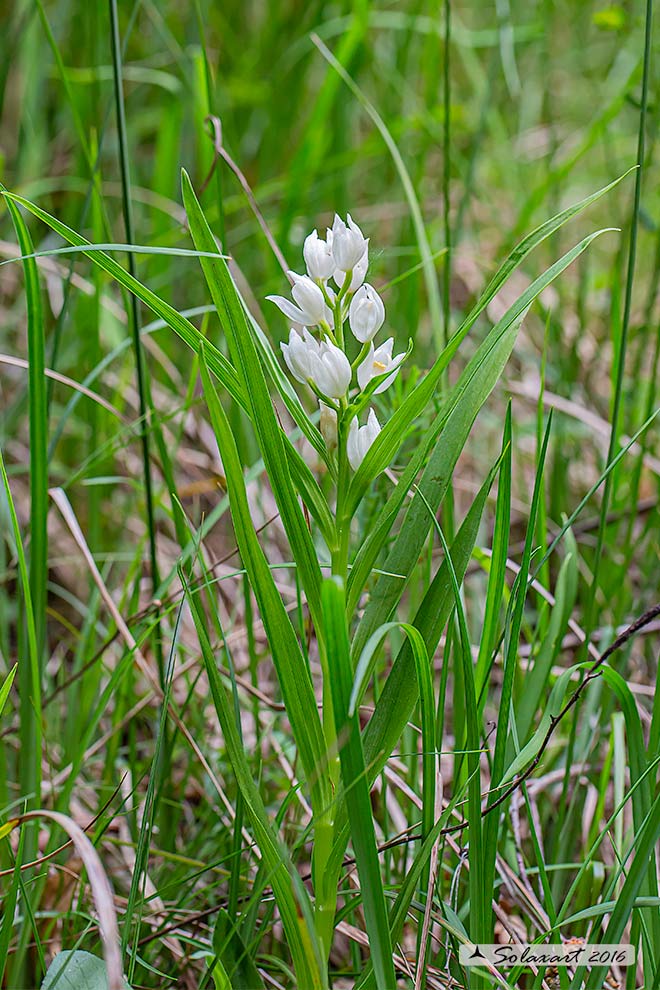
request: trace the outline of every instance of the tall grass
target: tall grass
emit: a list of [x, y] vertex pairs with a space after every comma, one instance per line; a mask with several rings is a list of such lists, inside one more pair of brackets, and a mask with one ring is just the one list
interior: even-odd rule
[[[17, 2], [3, 14], [0, 304], [2, 315], [0, 747], [1, 984], [30, 987], [394, 988], [660, 986], [658, 608], [658, 372], [657, 29], [650, 0], [626, 5], [550, 3], [323, 4], [90, 4]], [[328, 226], [350, 211], [369, 240], [369, 278], [387, 307], [384, 332], [406, 357], [393, 384], [378, 392], [388, 374], [331, 394], [293, 379], [279, 349], [290, 325], [264, 297], [289, 291], [285, 270], [303, 271], [303, 238]], [[569, 941], [633, 943], [638, 962], [627, 970], [467, 967], [458, 960], [461, 944]], [[325, 331], [356, 369], [369, 354], [344, 325], [350, 290], [338, 280]], [[370, 408], [382, 427], [356, 461], [353, 439]]]

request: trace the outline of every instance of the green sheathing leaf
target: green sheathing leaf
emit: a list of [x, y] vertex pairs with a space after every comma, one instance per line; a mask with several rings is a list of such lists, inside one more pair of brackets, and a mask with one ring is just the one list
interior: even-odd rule
[[339, 745], [342, 779], [352, 841], [357, 864], [371, 958], [379, 990], [392, 990], [396, 985], [388, 918], [383, 888], [372, 813], [369, 782], [365, 765], [358, 713], [349, 714], [353, 677], [343, 588], [339, 579], [333, 578], [323, 582], [322, 597], [329, 665], [333, 672], [331, 679], [331, 692]]

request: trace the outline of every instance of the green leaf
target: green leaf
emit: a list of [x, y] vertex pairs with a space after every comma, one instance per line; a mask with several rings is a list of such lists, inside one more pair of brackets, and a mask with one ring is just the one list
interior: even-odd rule
[[329, 802], [329, 791], [326, 783], [327, 771], [324, 738], [309, 671], [288, 614], [274, 583], [271, 571], [256, 535], [250, 513], [242, 468], [235, 441], [226, 415], [213, 386], [202, 349], [200, 353], [200, 368], [205, 397], [225, 470], [230, 507], [238, 548], [257, 600], [292, 729], [298, 746], [302, 763], [317, 809], [324, 808]]
[[[10, 518], [22, 594], [24, 603], [28, 650], [28, 656], [20, 660], [18, 671], [21, 697], [21, 728], [27, 740], [27, 748], [21, 761], [21, 788], [29, 807], [36, 807], [41, 790], [42, 724], [42, 697], [40, 656], [30, 583], [21, 532], [2, 454], [0, 451], [0, 473]], [[36, 851], [32, 844], [37, 840], [30, 829], [26, 846], [26, 855], [28, 859], [34, 858]]]
[[511, 405], [509, 401], [506, 415], [502, 443], [502, 462], [499, 475], [497, 497], [486, 601], [477, 661], [475, 672], [475, 681], [479, 703], [479, 709], [482, 714], [486, 699], [485, 687], [497, 640], [498, 621], [504, 594], [510, 529], [512, 453], [511, 446]]
[[[64, 950], [57, 953], [49, 967], [41, 986], [41, 990], [108, 990], [108, 978], [105, 962], [100, 958], [86, 951], [79, 950]], [[130, 990], [129, 984], [124, 982], [125, 990]]]
[[527, 738], [532, 721], [547, 684], [551, 669], [560, 652], [565, 632], [572, 614], [577, 591], [578, 573], [578, 550], [570, 528], [566, 533], [569, 550], [561, 565], [555, 588], [555, 603], [552, 609], [546, 633], [531, 667], [522, 678], [520, 695], [516, 700], [516, 724], [519, 738], [521, 742]]
[[[38, 801], [41, 754], [36, 742], [40, 734], [35, 724], [36, 717], [34, 693], [41, 682], [46, 641], [48, 562], [47, 516], [48, 512], [48, 415], [44, 328], [38, 269], [34, 258], [26, 258], [23, 263], [27, 311], [29, 436], [30, 466], [29, 579], [31, 619], [33, 623], [34, 641], [29, 644], [30, 663], [22, 662], [20, 670], [20, 739], [24, 757], [21, 761], [21, 785], [24, 797], [30, 796], [30, 802]], [[7, 203], [22, 254], [29, 255], [33, 250], [32, 240], [20, 210], [9, 198]], [[32, 835], [28, 844], [27, 857], [33, 858]]]
[[[438, 386], [443, 372], [459, 346], [459, 331], [452, 339], [427, 374], [390, 418], [376, 438], [352, 480], [348, 500], [348, 512], [352, 515], [372, 480], [389, 465], [405, 436], [408, 428], [430, 401]], [[519, 325], [530, 305], [544, 289], [568, 267], [598, 236], [615, 228], [604, 228], [589, 235], [567, 252], [531, 284], [508, 310], [486, 338], [486, 351], [496, 347], [501, 337], [507, 335], [512, 327]], [[457, 385], [447, 400], [446, 413], [451, 407]], [[460, 380], [464, 388], [468, 384], [464, 373]], [[474, 358], [468, 366], [476, 373]], [[484, 360], [483, 345], [478, 352]]]
[[19, 664], [15, 664], [13, 668], [8, 673], [0, 689], [0, 714], [2, 714], [8, 698], [14, 679]]
[[243, 299], [234, 285], [253, 333], [255, 345], [262, 361], [271, 379], [294, 421], [306, 438], [326, 463], [330, 464], [327, 448], [320, 432], [307, 415], [294, 388], [279, 364], [269, 340], [247, 308]]
[[[243, 307], [224, 259], [201, 257], [200, 263], [210, 290], [246, 400], [248, 413], [253, 425], [275, 498], [300, 576], [315, 626], [320, 633], [321, 627], [320, 589], [321, 574], [314, 545], [297, 498], [288, 464], [283, 437], [268, 390], [262, 366]], [[192, 237], [197, 249], [208, 251], [215, 247], [215, 241], [194, 192], [187, 173], [182, 170], [183, 201], [188, 217]]]
[[554, 718], [558, 716], [561, 711], [571, 678], [574, 673], [588, 668], [590, 664], [585, 663], [575, 665], [563, 671], [554, 684], [547, 703], [537, 728], [528, 742], [513, 759], [499, 782], [499, 786], [503, 786], [510, 782], [532, 762], [541, 748]]
[[[649, 873], [649, 865], [654, 859], [655, 846], [660, 836], [660, 794], [654, 801], [642, 828], [636, 835], [632, 862], [629, 864], [624, 884], [617, 898], [616, 903], [602, 937], [603, 944], [618, 944], [621, 940], [633, 910], [638, 893]], [[579, 967], [571, 984], [571, 990], [584, 986], [586, 990], [600, 990], [607, 975], [607, 967], [595, 967], [591, 969], [584, 984], [585, 974], [584, 967]], [[651, 910], [657, 917], [657, 908]], [[657, 964], [657, 957], [652, 963]]]
[[[397, 743], [418, 699], [418, 686], [415, 674], [415, 661], [409, 642], [405, 641], [397, 656], [364, 734], [364, 752], [370, 783], [378, 776]], [[453, 605], [453, 598], [446, 563], [442, 562], [413, 620], [413, 624], [423, 636], [428, 656], [433, 656]], [[451, 554], [458, 580], [462, 580], [473, 550], [489, 490], [495, 475], [496, 465], [477, 495], [452, 544]], [[343, 828], [339, 830], [333, 850], [333, 860], [340, 862], [347, 839], [347, 830]]]
[[[552, 422], [551, 410], [538, 459], [535, 481], [527, 527], [525, 543], [521, 565], [516, 581], [515, 591], [510, 601], [507, 617], [501, 692], [491, 776], [490, 793], [494, 801], [506, 770], [505, 763], [508, 749], [511, 744], [511, 727], [513, 684], [518, 664], [518, 649], [520, 633], [528, 588], [528, 578], [539, 504], [543, 494], [543, 475]], [[486, 820], [484, 834], [484, 859], [483, 868], [486, 885], [494, 885], [498, 835], [500, 819], [498, 815], [491, 814]]]
[[338, 740], [344, 793], [359, 876], [371, 958], [379, 990], [391, 990], [396, 986], [388, 919], [377, 849], [368, 782], [358, 714], [349, 715], [353, 679], [343, 587], [338, 577], [323, 581], [322, 599], [329, 665], [333, 672], [330, 684]]
[[480, 761], [482, 745], [481, 740], [482, 734], [470, 640], [467, 625], [467, 621], [460, 593], [460, 587], [448, 545], [441, 527], [431, 507], [419, 492], [441, 542], [451, 584], [459, 630], [459, 640], [457, 646], [461, 667], [466, 718], [466, 750], [468, 773], [468, 811], [470, 862], [471, 867], [468, 878], [470, 899], [470, 933], [478, 942], [488, 938], [488, 923], [492, 893], [488, 883], [484, 883], [482, 829]]
[[[426, 503], [436, 512], [449, 487], [455, 465], [464, 447], [477, 414], [498, 380], [515, 344], [522, 317], [519, 313], [501, 335], [492, 331], [467, 366], [429, 431], [431, 441], [441, 433], [423, 473], [397, 536], [383, 566], [384, 573], [378, 578], [356, 633], [354, 655], [362, 650], [367, 640], [376, 628], [389, 619], [403, 593], [416, 564], [432, 523]], [[380, 540], [386, 512], [390, 516], [407, 495], [419, 468], [420, 450], [413, 458], [373, 529]], [[353, 580], [361, 580], [366, 566], [376, 548], [374, 544], [366, 559], [355, 560], [360, 570]]]
[[412, 624], [404, 622], [391, 622], [383, 625], [374, 633], [365, 646], [356, 666], [348, 713], [350, 718], [356, 715], [373, 671], [381, 643], [393, 629], [401, 629], [407, 636], [415, 663], [420, 701], [422, 728], [422, 807], [423, 811], [422, 834], [427, 835], [431, 830], [435, 806], [436, 761], [438, 750], [436, 738], [436, 714], [431, 666], [425, 642], [420, 632]]
[[[457, 805], [463, 796], [459, 790], [451, 798], [423, 842], [406, 871], [395, 901], [390, 911], [389, 919], [392, 942], [396, 944], [400, 941], [404, 925], [408, 919], [412, 901], [429, 859], [434, 845], [439, 840], [442, 829], [446, 827]], [[355, 986], [355, 990], [366, 990], [374, 985], [374, 972], [369, 962], [362, 976]], [[459, 922], [459, 929], [455, 933], [461, 941], [468, 942], [467, 934]], [[446, 929], [451, 931], [451, 926], [438, 917], [438, 922]]]
[[[111, 257], [53, 216], [23, 197], [4, 192], [8, 205], [13, 201], [20, 204], [79, 250], [97, 266], [134, 294], [183, 340], [193, 352], [197, 353], [200, 343], [204, 342], [209, 369], [246, 412], [248, 406], [235, 370], [219, 349], [210, 341], [185, 317], [136, 279]], [[319, 432], [310, 421], [272, 353], [266, 346], [266, 339], [261, 330], [253, 323], [254, 337], [260, 353], [293, 419], [313, 446], [322, 457], [327, 458], [327, 450]], [[300, 465], [300, 455], [284, 437], [286, 454], [291, 472], [300, 488], [301, 495], [317, 523], [326, 542], [333, 540], [333, 534], [328, 525], [328, 515], [322, 508], [323, 498], [311, 472]], [[219, 256], [214, 242], [213, 258]], [[199, 256], [198, 251], [188, 253]]]

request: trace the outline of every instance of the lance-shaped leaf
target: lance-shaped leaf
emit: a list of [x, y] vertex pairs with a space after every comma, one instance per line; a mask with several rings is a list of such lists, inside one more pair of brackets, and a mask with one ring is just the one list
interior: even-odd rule
[[[238, 295], [225, 260], [219, 256], [215, 259], [206, 256], [199, 259], [211, 293], [246, 400], [247, 407], [271, 484], [273, 492], [300, 576], [317, 630], [321, 629], [320, 591], [321, 574], [313, 541], [297, 498], [285, 452], [283, 437], [268, 390], [264, 372], [241, 301]], [[216, 246], [213, 235], [204, 216], [185, 169], [182, 173], [183, 200], [195, 245], [200, 251], [209, 252]]]
[[199, 356], [204, 392], [225, 470], [230, 507], [238, 548], [258, 603], [289, 718], [316, 808], [326, 808], [329, 794], [326, 784], [326, 767], [324, 738], [309, 671], [288, 614], [274, 583], [271, 571], [256, 535], [250, 512], [240, 458], [228, 420], [210, 379], [203, 349]]
[[350, 714], [350, 702], [353, 685], [353, 671], [351, 663], [344, 595], [339, 579], [334, 578], [324, 581], [322, 595], [329, 662], [333, 670], [330, 687], [338, 736], [342, 778], [353, 846], [355, 851], [372, 962], [379, 990], [392, 990], [396, 985], [392, 956], [392, 947], [378, 855], [358, 713]]

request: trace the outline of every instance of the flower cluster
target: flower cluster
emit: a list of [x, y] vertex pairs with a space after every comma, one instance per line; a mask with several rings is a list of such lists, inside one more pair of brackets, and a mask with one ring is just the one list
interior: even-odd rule
[[[281, 344], [284, 359], [291, 374], [298, 382], [310, 385], [320, 402], [320, 428], [329, 450], [338, 446], [338, 417], [350, 416], [346, 441], [346, 454], [353, 471], [357, 469], [381, 429], [374, 411], [370, 409], [366, 424], [360, 428], [354, 405], [349, 408], [349, 393], [355, 373], [359, 396], [377, 379], [369, 394], [381, 393], [393, 383], [406, 354], [393, 355], [393, 337], [376, 347], [373, 340], [385, 321], [385, 307], [377, 291], [365, 282], [368, 266], [368, 240], [349, 214], [345, 223], [337, 214], [323, 241], [315, 230], [305, 239], [303, 251], [307, 272], [304, 276], [290, 271], [292, 301], [284, 296], [268, 296], [289, 319], [301, 327], [301, 332], [291, 327], [288, 342]], [[345, 350], [344, 327], [347, 320], [353, 337], [362, 345], [356, 359], [351, 364]], [[316, 337], [310, 328], [316, 328]]]

